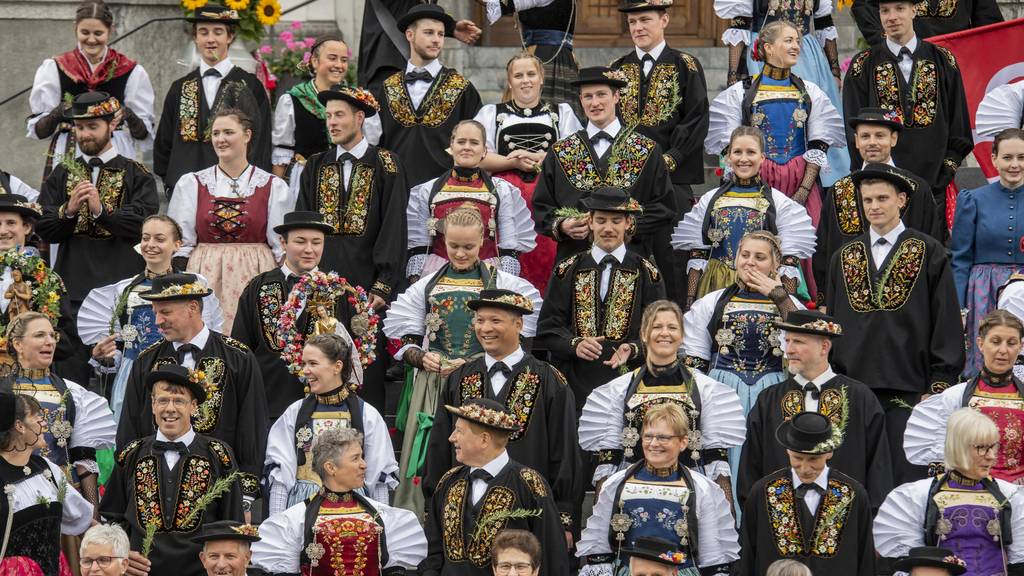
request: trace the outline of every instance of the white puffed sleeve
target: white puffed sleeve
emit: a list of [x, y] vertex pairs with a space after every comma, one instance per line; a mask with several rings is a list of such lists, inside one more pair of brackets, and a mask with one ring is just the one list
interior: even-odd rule
[[271, 175], [272, 184], [268, 207], [266, 234], [268, 243], [274, 254], [275, 259], [279, 261], [283, 258], [284, 252], [279, 234], [274, 232], [273, 228], [282, 224], [284, 215], [293, 211], [297, 200], [293, 195], [288, 183], [276, 176]]
[[1024, 321], [1024, 282], [1017, 282], [1007, 283], [998, 297], [998, 308], [1008, 311], [1019, 319]]
[[502, 249], [514, 250], [520, 253], [526, 253], [532, 251], [536, 246], [536, 234], [531, 214], [520, 190], [510, 183], [500, 178], [492, 178], [500, 203], [498, 214], [498, 247]]
[[623, 413], [626, 392], [635, 372], [630, 371], [594, 389], [587, 398], [579, 420], [578, 433], [580, 447], [586, 451], [613, 450], [622, 448]]
[[[264, 468], [269, 470], [268, 477], [272, 491], [282, 490], [286, 495], [295, 484], [297, 464], [294, 429], [295, 423], [302, 400], [298, 400], [289, 405], [272, 426], [267, 438], [267, 444], [265, 457]], [[268, 511], [272, 515], [283, 511], [272, 509]]]
[[364, 437], [363, 445], [364, 457], [367, 467], [365, 478], [366, 482], [365, 490], [368, 496], [378, 501], [387, 499], [388, 491], [396, 488], [398, 484], [397, 474], [399, 469], [399, 465], [394, 456], [395, 452], [387, 425], [378, 410], [368, 402], [362, 402], [363, 420], [362, 426]]
[[[513, 5], [516, 12], [527, 10], [534, 8], [543, 7], [550, 4], [555, 0], [513, 0]], [[501, 18], [501, 4], [499, 0], [485, 0], [486, 4], [486, 11], [489, 24], [493, 24]]]
[[[497, 288], [510, 290], [530, 299], [533, 305], [534, 313], [523, 317], [523, 325], [522, 336], [529, 338], [536, 335], [536, 329], [539, 315], [543, 302], [542, 298], [538, 290], [529, 282], [517, 276], [499, 270], [495, 270], [491, 272], [497, 274], [496, 283]], [[389, 308], [389, 315], [392, 313]]]
[[[730, 20], [737, 17], [744, 17], [748, 18], [752, 17], [753, 5], [753, 0], [714, 0], [713, 7], [716, 14], [719, 18], [726, 20]], [[750, 44], [750, 33], [748, 29], [728, 28], [723, 32], [722, 41], [729, 46], [741, 44]]]
[[[482, 106], [473, 119], [480, 123], [485, 129], [486, 143], [487, 151], [493, 153], [497, 153], [496, 136], [496, 107], [493, 103]], [[497, 0], [493, 2], [497, 5]]]
[[610, 476], [603, 484], [596, 503], [584, 529], [576, 548], [576, 556], [581, 558], [586, 556], [608, 554], [613, 553], [609, 541], [610, 520], [614, 509], [615, 499], [619, 487], [625, 478], [627, 471], [621, 470]]
[[382, 135], [382, 127], [379, 113], [364, 119], [363, 128], [363, 135], [370, 144], [375, 146], [379, 145], [379, 142]]
[[[73, 382], [65, 380], [75, 406], [75, 418], [72, 433], [68, 443], [69, 448], [79, 447], [100, 450], [114, 448], [117, 429], [110, 407], [104, 398], [88, 390]], [[99, 472], [96, 460], [80, 460], [72, 464], [81, 466], [95, 473]]]
[[379, 514], [384, 525], [385, 536], [387, 543], [388, 562], [383, 568], [401, 567], [411, 570], [416, 568], [421, 561], [425, 559], [427, 552], [427, 543], [424, 531], [415, 514], [410, 511], [389, 506], [383, 503], [375, 502]]
[[431, 242], [427, 223], [431, 216], [430, 214], [429, 201], [430, 193], [437, 179], [436, 178], [418, 185], [410, 189], [407, 210], [408, 232], [407, 245], [409, 249], [420, 247], [429, 246]]
[[712, 355], [712, 344], [711, 336], [708, 332], [708, 327], [718, 301], [724, 293], [724, 288], [710, 293], [702, 297], [694, 302], [684, 316], [684, 336], [683, 349], [686, 356], [692, 356], [709, 362]]
[[962, 400], [967, 384], [961, 383], [944, 390], [941, 394], [933, 395], [915, 405], [907, 422], [904, 438], [903, 448], [909, 463], [921, 465], [944, 461], [944, 447], [947, 422], [952, 413], [961, 407]]
[[697, 472], [690, 472], [694, 485], [697, 522], [699, 534], [697, 560], [699, 567], [708, 567], [731, 563], [739, 559], [740, 548], [734, 519], [731, 512], [732, 507], [728, 502], [722, 488], [705, 476]]
[[[420, 345], [426, 346], [426, 329], [425, 325], [426, 305], [426, 287], [437, 272], [429, 276], [421, 278], [404, 291], [398, 297], [390, 306], [383, 325], [383, 330], [388, 339], [400, 339], [405, 336], [414, 334], [423, 336], [424, 340]], [[405, 350], [411, 345], [406, 343], [393, 355], [396, 359], [401, 360]]]
[[10, 182], [12, 190], [12, 193], [23, 196], [30, 202], [37, 202], [40, 194], [39, 191], [33, 188], [15, 176], [10, 174]]
[[[837, 29], [834, 25], [819, 29], [815, 29], [814, 34], [819, 43], [823, 46], [827, 40], [838, 40], [838, 34]], [[821, 18], [831, 14], [833, 6], [832, 0], [819, 0], [819, 5], [814, 14], [814, 18]]]
[[[745, 440], [746, 430], [746, 418], [737, 393], [731, 388], [693, 369], [694, 378], [701, 399], [700, 428], [702, 449], [732, 448], [742, 445]], [[729, 462], [717, 460], [704, 466], [703, 473], [709, 478], [714, 480], [721, 476], [730, 476]]]
[[737, 82], [721, 92], [711, 102], [709, 112], [709, 128], [704, 144], [705, 151], [709, 154], [716, 156], [720, 156], [729, 143], [732, 132], [742, 124], [742, 105], [744, 93], [743, 83]]
[[559, 119], [558, 132], [558, 139], [564, 138], [582, 129], [583, 127], [571, 106], [566, 103], [560, 103], [558, 106]]
[[[218, 298], [215, 293], [211, 291], [209, 295], [203, 298], [203, 313], [202, 313], [204, 324], [213, 331], [218, 332], [222, 332], [223, 322], [223, 312]], [[197, 278], [205, 284], [203, 285], [210, 286], [209, 282], [203, 275], [196, 273]]]
[[924, 479], [899, 486], [889, 493], [876, 515], [873, 525], [873, 535], [876, 552], [882, 557], [895, 558], [907, 555], [910, 549], [924, 545], [924, 521], [928, 492], [933, 479]]
[[[68, 483], [65, 475], [59, 466], [47, 459], [46, 462], [54, 480], [64, 493], [61, 529], [61, 534], [78, 536], [84, 533], [90, 527], [93, 518], [94, 506], [80, 494], [76, 488]], [[43, 480], [52, 491], [53, 487], [49, 480]]]
[[[804, 80], [808, 95], [811, 100], [811, 113], [807, 123], [807, 140], [812, 141], [816, 140], [824, 142], [831, 147], [842, 148], [846, 147], [845, 127], [841, 116], [826, 94], [815, 83]], [[826, 154], [817, 149], [809, 149], [803, 156], [805, 160], [820, 166], [822, 170], [828, 171], [829, 167]]]
[[198, 181], [193, 174], [184, 174], [176, 183], [173, 195], [174, 201], [169, 203], [167, 215], [176, 221], [182, 230], [182, 244], [175, 256], [189, 257], [197, 244], [196, 218], [198, 187]]
[[[719, 189], [715, 189], [703, 194], [697, 203], [677, 224], [672, 234], [671, 243], [674, 249], [682, 250], [711, 249], [708, 245], [704, 243], [703, 234], [703, 225], [710, 202]], [[706, 258], [690, 258], [687, 264], [687, 271], [694, 269], [704, 271], [708, 262]]]
[[[816, 233], [811, 220], [806, 209], [780, 191], [772, 188], [772, 197], [776, 212], [776, 227], [778, 231], [782, 253], [787, 256], [796, 256], [802, 259], [809, 258], [814, 254], [816, 246]], [[790, 274], [789, 277], [797, 277]]]
[[1008, 128], [1020, 128], [1024, 123], [1024, 81], [997, 87], [986, 94], [978, 107], [975, 117], [976, 124], [977, 142], [993, 137], [1001, 131]]
[[275, 110], [272, 137], [273, 150], [272, 155], [272, 164], [277, 165], [285, 165], [290, 163], [294, 156], [295, 134], [294, 102], [290, 94], [284, 93], [279, 99]]
[[154, 120], [154, 109], [155, 95], [149, 75], [141, 64], [136, 64], [127, 80], [125, 91], [125, 104], [144, 124], [147, 130], [147, 137], [142, 140], [134, 140], [137, 149], [142, 153], [152, 149], [155, 135]]
[[27, 130], [26, 137], [33, 139], [39, 139], [35, 132], [34, 127], [41, 117], [48, 114], [61, 103], [61, 91], [57, 64], [53, 59], [49, 58], [44, 60], [38, 68], [35, 74], [31, 91], [29, 97], [29, 106], [32, 114], [27, 121]]
[[1019, 564], [1024, 562], [1024, 492], [1020, 486], [996, 479], [997, 484], [1000, 490], [1010, 503], [1011, 509], [1011, 532], [1013, 536], [1013, 542], [1007, 546], [1007, 556], [1009, 564]]
[[[92, 289], [87, 295], [80, 308], [77, 320], [77, 330], [82, 343], [91, 346], [97, 343], [110, 334], [112, 318], [115, 307], [121, 295], [132, 279], [125, 279], [116, 283]], [[114, 332], [120, 333], [119, 322], [114, 321]]]
[[298, 574], [300, 570], [300, 556], [304, 539], [304, 527], [306, 504], [302, 502], [292, 506], [283, 512], [272, 515], [261, 523], [259, 527], [260, 540], [251, 545], [252, 557], [250, 562], [270, 574]]

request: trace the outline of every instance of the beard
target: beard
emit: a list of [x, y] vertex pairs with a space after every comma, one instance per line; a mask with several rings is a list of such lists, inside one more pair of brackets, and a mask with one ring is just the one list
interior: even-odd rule
[[78, 145], [83, 153], [89, 156], [96, 156], [104, 150], [104, 149], [110, 141], [110, 136], [105, 136], [107, 137], [97, 138], [86, 141], [79, 141]]

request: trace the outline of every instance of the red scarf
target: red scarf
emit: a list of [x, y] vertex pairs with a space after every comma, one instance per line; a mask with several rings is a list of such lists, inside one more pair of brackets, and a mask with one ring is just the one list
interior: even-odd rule
[[89, 90], [95, 90], [99, 85], [128, 73], [135, 67], [136, 62], [116, 51], [108, 48], [104, 60], [93, 71], [90, 67], [89, 62], [79, 49], [75, 48], [54, 58], [59, 68], [74, 82], [86, 84]]

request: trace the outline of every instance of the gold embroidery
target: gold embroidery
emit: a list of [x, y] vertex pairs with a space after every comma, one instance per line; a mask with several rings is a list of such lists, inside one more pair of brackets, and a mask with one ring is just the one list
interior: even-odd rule
[[545, 481], [542, 478], [536, 471], [528, 468], [523, 468], [521, 471], [521, 475], [523, 479], [527, 484], [536, 497], [542, 498], [546, 498], [548, 494]]
[[864, 65], [866, 61], [870, 54], [868, 50], [864, 50], [855, 56], [851, 64], [851, 69], [854, 76], [859, 76], [863, 73]]
[[818, 412], [829, 418], [834, 426], [839, 426], [843, 420], [843, 412], [842, 389], [836, 388], [831, 388], [822, 391], [820, 395]]
[[182, 473], [180, 486], [177, 497], [177, 504], [175, 512], [174, 528], [181, 531], [192, 531], [202, 524], [204, 512], [200, 512], [190, 523], [186, 523], [187, 518], [203, 495], [208, 491], [212, 481], [211, 465], [209, 461], [198, 456], [190, 455], [182, 465], [184, 472]]
[[216, 440], [210, 440], [209, 446], [211, 450], [217, 457], [225, 468], [229, 468], [233, 466], [232, 460], [225, 446], [220, 442]]
[[590, 151], [578, 133], [557, 142], [552, 148], [563, 172], [572, 186], [579, 190], [591, 190], [604, 186], [612, 186], [627, 189], [632, 187], [640, 176], [654, 146], [654, 141], [636, 132], [628, 134], [625, 141], [613, 144], [618, 153], [618, 160], [609, 166], [606, 174], [602, 176], [598, 171], [595, 159], [591, 156]]
[[424, 112], [420, 116], [415, 112], [404, 85], [404, 73], [397, 72], [384, 81], [385, 95], [392, 117], [401, 124], [407, 127], [419, 124], [424, 126], [436, 128], [446, 121], [469, 83], [467, 79], [455, 72], [442, 72], [443, 77], [435, 82], [430, 91], [424, 98], [420, 107]]
[[658, 268], [652, 263], [645, 258], [641, 258], [641, 262], [647, 270], [649, 274], [650, 278], [652, 282], [657, 282], [660, 276], [660, 272]]
[[341, 187], [341, 172], [338, 165], [334, 163], [328, 163], [321, 167], [318, 182], [318, 211], [322, 214], [324, 222], [332, 226], [336, 230], [340, 229], [338, 212], [339, 206], [339, 191]]
[[[125, 169], [102, 168], [98, 177], [96, 187], [99, 193], [100, 201], [104, 210], [111, 211], [120, 205], [123, 200]], [[82, 234], [97, 238], [104, 238], [112, 236], [110, 232], [95, 222], [90, 209], [87, 203], [83, 203], [79, 209], [74, 230], [74, 234]], [[66, 184], [67, 197], [70, 198], [76, 182], [73, 178], [68, 178]]]
[[482, 377], [480, 373], [475, 372], [466, 375], [460, 383], [460, 392], [461, 402], [464, 404], [473, 399], [481, 398], [483, 393], [482, 382]]
[[576, 275], [574, 289], [575, 335], [582, 337], [597, 337], [596, 290], [597, 270], [582, 270]]
[[846, 524], [852, 509], [854, 494], [849, 486], [834, 479], [830, 479], [822, 501], [817, 510], [811, 549], [807, 552], [803, 530], [807, 528], [800, 525], [797, 514], [792, 481], [787, 475], [767, 483], [765, 488], [768, 513], [776, 547], [780, 554], [787, 557], [812, 555], [822, 557], [833, 557], [838, 549], [841, 534]]
[[841, 232], [849, 237], [863, 233], [861, 216], [855, 187], [851, 178], [847, 176], [837, 181], [833, 188], [835, 210]]
[[926, 60], [917, 61], [914, 72], [911, 97], [913, 104], [911, 127], [926, 127], [933, 123], [937, 114], [938, 82], [936, 66], [934, 62]]
[[788, 420], [794, 416], [804, 411], [804, 406], [805, 394], [801, 391], [793, 390], [786, 393], [783, 397], [781, 403], [782, 412], [785, 420]]
[[[491, 560], [491, 550], [494, 539], [499, 532], [504, 529], [508, 520], [490, 523], [480, 530], [479, 536], [470, 541], [467, 553], [470, 561], [479, 568], [487, 567]], [[501, 486], [488, 489], [484, 497], [476, 520], [478, 521], [496, 512], [513, 510], [515, 502], [515, 495], [510, 489]]]
[[163, 516], [161, 508], [161, 501], [156, 459], [152, 456], [145, 456], [138, 461], [134, 473], [135, 501], [137, 517], [140, 526], [149, 526], [155, 523], [159, 528], [163, 528]]
[[455, 562], [465, 560], [463, 518], [463, 512], [468, 483], [466, 479], [460, 479], [453, 484], [449, 490], [442, 512], [442, 527], [445, 555], [448, 561]]
[[558, 277], [563, 278], [568, 270], [576, 263], [580, 256], [579, 254], [568, 257], [560, 262], [559, 262], [555, 270]]
[[607, 298], [604, 309], [605, 313], [604, 334], [609, 341], [620, 341], [625, 339], [628, 334], [637, 290], [637, 281], [639, 277], [639, 272], [633, 272], [621, 268], [613, 270], [611, 282], [610, 293]]
[[509, 441], [513, 442], [525, 435], [529, 427], [531, 415], [539, 396], [540, 386], [540, 379], [538, 374], [527, 369], [518, 375], [508, 396], [507, 403], [508, 408], [521, 428], [510, 436]]
[[902, 242], [895, 248], [896, 252], [891, 257], [877, 284], [872, 286], [869, 269], [870, 265], [867, 249], [862, 241], [851, 242], [839, 252], [848, 299], [852, 308], [858, 312], [869, 312], [878, 310], [891, 311], [898, 310], [907, 302], [920, 274], [926, 254], [925, 244], [921, 239], [911, 238]]
[[933, 8], [930, 0], [922, 0], [915, 4], [916, 17], [950, 18], [955, 14], [957, 7], [957, 0], [938, 0]]
[[182, 85], [182, 92], [181, 99], [179, 103], [179, 130], [182, 141], [187, 142], [195, 142], [199, 141], [199, 114], [200, 102], [199, 91], [201, 88], [199, 79], [195, 78], [191, 78], [184, 81]]
[[365, 232], [368, 209], [372, 193], [374, 170], [372, 166], [366, 164], [356, 163], [353, 169], [350, 182], [350, 191], [344, 215], [342, 230], [344, 234], [360, 236]]
[[680, 57], [686, 66], [689, 71], [695, 73], [699, 71], [697, 59], [692, 56], [686, 53], [680, 53]]
[[378, 148], [378, 155], [383, 166], [386, 172], [394, 174], [398, 174], [398, 169], [393, 156], [390, 151], [382, 148]]
[[142, 439], [138, 439], [132, 441], [118, 452], [116, 456], [117, 464], [124, 466], [129, 455], [137, 449], [142, 443]]
[[639, 112], [641, 103], [640, 98], [641, 68], [635, 64], [624, 64], [620, 69], [627, 77], [627, 87], [622, 90], [619, 104], [621, 116], [627, 125], [657, 126], [672, 118], [679, 99], [679, 79], [677, 67], [672, 64], [656, 64], [649, 75], [647, 97], [643, 105], [642, 116]]
[[271, 351], [280, 352], [281, 348], [278, 343], [277, 333], [283, 295], [283, 286], [279, 281], [261, 285], [258, 292], [260, 325], [265, 344]]

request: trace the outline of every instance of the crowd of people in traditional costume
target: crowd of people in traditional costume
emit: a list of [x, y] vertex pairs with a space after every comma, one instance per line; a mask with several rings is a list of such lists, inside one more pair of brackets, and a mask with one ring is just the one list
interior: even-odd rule
[[[199, 65], [171, 84], [158, 115], [150, 76], [138, 62], [110, 48], [115, 14], [102, 0], [86, 0], [75, 12], [76, 48], [43, 61], [32, 84], [27, 138], [51, 141], [41, 184], [0, 173], [0, 525], [0, 574], [18, 576], [368, 575], [477, 576], [734, 576], [1024, 575], [1024, 227], [1024, 82], [993, 87], [977, 109], [977, 138], [990, 138], [997, 180], [959, 193], [947, 210], [947, 191], [974, 142], [957, 58], [926, 38], [1003, 20], [994, 0], [854, 0], [851, 12], [869, 45], [842, 70], [832, 0], [791, 3], [715, 0], [729, 63], [727, 86], [710, 90], [697, 57], [667, 46], [672, 0], [619, 0], [634, 47], [609, 65], [579, 68], [573, 50], [575, 0], [480, 0], [487, 25], [515, 16], [525, 51], [510, 54], [500, 86], [478, 86], [441, 60], [447, 38], [474, 45], [484, 30], [420, 0], [370, 0], [364, 13], [356, 86], [344, 83], [356, 58], [340, 34], [312, 39], [299, 84], [272, 97], [259, 78], [227, 57], [241, 24], [233, 2], [198, 2], [187, 18]], [[705, 153], [725, 167], [718, 182], [705, 181]], [[484, 103], [477, 88], [505, 90], [500, 101]]]

